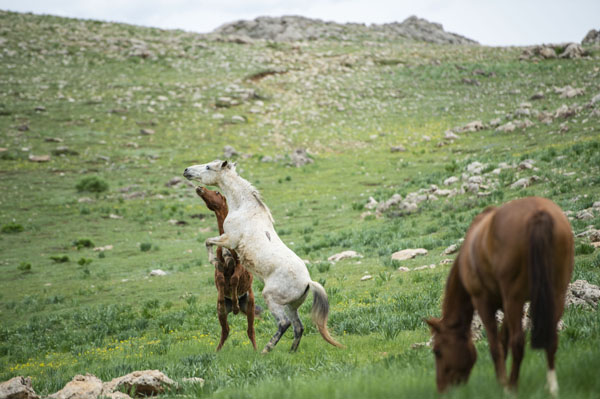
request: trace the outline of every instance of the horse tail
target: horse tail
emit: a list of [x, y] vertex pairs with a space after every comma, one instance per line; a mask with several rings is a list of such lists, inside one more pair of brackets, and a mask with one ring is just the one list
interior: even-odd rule
[[311, 313], [312, 319], [324, 340], [336, 347], [344, 347], [332, 338], [329, 333], [327, 326], [327, 322], [329, 310], [329, 305], [326, 292], [322, 285], [314, 281], [310, 281], [309, 285], [313, 293], [313, 303]]
[[554, 340], [556, 336], [555, 313], [555, 306], [551, 278], [552, 274], [551, 265], [553, 242], [553, 231], [554, 223], [550, 214], [540, 209], [529, 220], [527, 225], [529, 238], [529, 255], [528, 262], [532, 325], [531, 342], [532, 348], [547, 348]]

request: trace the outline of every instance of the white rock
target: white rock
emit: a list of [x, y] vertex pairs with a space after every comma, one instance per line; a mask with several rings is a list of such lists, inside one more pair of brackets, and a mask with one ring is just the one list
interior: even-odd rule
[[425, 249], [421, 248], [417, 249], [407, 249], [395, 252], [391, 255], [392, 260], [397, 260], [399, 261], [406, 260], [414, 258], [419, 255], [425, 255], [429, 252]]
[[136, 371], [121, 377], [116, 378], [109, 382], [103, 383], [102, 395], [111, 393], [121, 389], [128, 391], [134, 389], [137, 395], [147, 396], [151, 396], [163, 393], [166, 386], [174, 386], [175, 382], [158, 370], [145, 370], [143, 371]]
[[408, 272], [411, 270], [407, 267], [403, 266], [400, 267], [396, 270], [403, 272]]
[[166, 272], [160, 269], [155, 269], [150, 272], [150, 276], [166, 276], [167, 274]]
[[362, 281], [366, 281], [372, 279], [372, 276], [370, 275], [366, 275], [364, 276], [359, 280]]
[[333, 262], [337, 262], [346, 259], [356, 258], [360, 258], [364, 257], [360, 254], [356, 252], [351, 250], [347, 250], [333, 255], [328, 258], [328, 261]]
[[450, 185], [451, 185], [459, 181], [459, 178], [455, 176], [451, 176], [443, 181], [443, 184], [447, 186]]
[[481, 163], [477, 161], [470, 163], [467, 167], [467, 171], [472, 174], [481, 174], [482, 171], [486, 165]]
[[369, 199], [368, 203], [363, 206], [367, 209], [373, 209], [377, 208], [378, 203], [374, 198], [370, 196]]
[[447, 255], [455, 253], [459, 248], [459, 245], [457, 244], [453, 244], [449, 246], [443, 251], [443, 255]]
[[58, 399], [95, 399], [102, 393], [103, 384], [101, 380], [95, 376], [87, 373], [85, 376], [81, 375], [77, 375], [61, 390], [49, 396], [49, 398]]
[[27, 377], [18, 376], [11, 379], [7, 381], [0, 383], [0, 398], [5, 399], [38, 399], [39, 396], [36, 394], [32, 387], [31, 378]]

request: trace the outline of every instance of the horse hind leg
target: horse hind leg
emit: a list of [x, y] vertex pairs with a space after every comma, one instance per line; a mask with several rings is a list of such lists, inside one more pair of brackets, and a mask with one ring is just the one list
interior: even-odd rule
[[279, 341], [283, 335], [291, 325], [290, 321], [287, 317], [285, 311], [285, 306], [277, 303], [273, 300], [271, 295], [267, 292], [263, 291], [263, 296], [271, 313], [275, 318], [278, 325], [278, 329], [264, 348], [262, 353], [265, 354], [271, 351]]
[[254, 296], [252, 289], [250, 289], [246, 295], [246, 299], [241, 305], [243, 310], [246, 315], [247, 319], [247, 334], [253, 346], [254, 350], [258, 349], [257, 348], [255, 339], [254, 320], [255, 301]]
[[292, 323], [294, 335], [294, 339], [291, 347], [290, 352], [294, 352], [297, 351], [298, 347], [304, 331], [303, 325], [299, 317], [297, 309], [287, 304], [286, 308], [288, 317], [289, 317]]
[[524, 353], [525, 337], [522, 326], [523, 303], [520, 301], [507, 301], [507, 305], [505, 311], [505, 323], [508, 330], [507, 332], [509, 337], [508, 345], [505, 345], [505, 351], [508, 352], [509, 347], [512, 354], [512, 367], [509, 381], [509, 385], [513, 390], [517, 389], [520, 368]]

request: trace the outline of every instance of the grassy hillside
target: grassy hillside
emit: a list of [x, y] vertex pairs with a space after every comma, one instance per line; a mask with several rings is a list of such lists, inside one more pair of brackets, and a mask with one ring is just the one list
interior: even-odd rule
[[[251, 44], [239, 44], [179, 31], [166, 31], [119, 24], [0, 12], [0, 273], [0, 382], [18, 375], [31, 375], [37, 393], [53, 394], [76, 374], [92, 373], [105, 381], [138, 369], [159, 369], [177, 381], [189, 376], [206, 378], [204, 388], [185, 388], [177, 394], [222, 398], [342, 397], [347, 398], [436, 397], [433, 355], [427, 347], [410, 348], [430, 336], [422, 317], [438, 315], [448, 266], [440, 264], [443, 250], [461, 239], [473, 216], [487, 206], [530, 195], [549, 197], [570, 213], [575, 234], [600, 225], [600, 211], [583, 221], [574, 216], [600, 199], [600, 103], [586, 106], [600, 91], [599, 50], [590, 48], [591, 58], [519, 62], [520, 48], [433, 45], [409, 41], [317, 41], [287, 44], [258, 41]], [[300, 310], [307, 329], [298, 353], [290, 355], [291, 330], [270, 355], [255, 354], [245, 335], [245, 318], [230, 316], [233, 334], [220, 353], [214, 352], [219, 336], [212, 266], [208, 264], [203, 241], [217, 233], [215, 219], [187, 183], [166, 184], [190, 165], [222, 158], [225, 144], [236, 148], [239, 173], [258, 187], [273, 212], [279, 234], [308, 264], [312, 277], [326, 287], [331, 305], [330, 330], [348, 348], [341, 350], [325, 344], [309, 320], [310, 300]], [[563, 398], [592, 398], [599, 392], [600, 310], [571, 308], [566, 311], [557, 364]], [[361, 215], [370, 195], [378, 201], [443, 185], [448, 176], [461, 176], [473, 162], [482, 162], [484, 181], [479, 190], [422, 202], [416, 212]], [[494, 378], [486, 341], [477, 343], [479, 358], [469, 384], [452, 392], [449, 397], [504, 397]], [[527, 349], [521, 375], [521, 397], [546, 398], [544, 356]], [[600, 285], [600, 253], [585, 237], [576, 239], [576, 264], [573, 278]], [[257, 343], [262, 348], [277, 328], [268, 312], [256, 322]], [[459, 133], [453, 142], [444, 139], [445, 131], [476, 120], [489, 125], [481, 131]], [[499, 133], [488, 123], [498, 117], [503, 125], [511, 119], [532, 120], [533, 126]], [[424, 247], [429, 254], [400, 264], [389, 260], [394, 251]], [[314, 162], [298, 168], [290, 166], [290, 155], [295, 148], [307, 148]], [[329, 265], [327, 257], [343, 250], [355, 250], [365, 257]], [[511, 188], [512, 182], [535, 175], [541, 178], [526, 188]], [[564, 99], [554, 90], [569, 85], [584, 92]], [[414, 267], [436, 263], [436, 269], [400, 272], [398, 266]], [[574, 112], [569, 117], [555, 115], [563, 104]], [[515, 167], [527, 158], [533, 160], [534, 170]], [[149, 277], [150, 270], [167, 270], [167, 277]], [[264, 307], [260, 282], [255, 282], [258, 303]], [[48, 162], [32, 162], [29, 157], [51, 155]], [[552, 116], [548, 124], [538, 121], [545, 112]], [[391, 152], [391, 146], [405, 146], [405, 152]], [[112, 249], [98, 252], [92, 248], [109, 245]], [[463, 180], [448, 187], [460, 190]], [[544, 99], [529, 100], [540, 91]], [[503, 163], [512, 165], [494, 174]]]

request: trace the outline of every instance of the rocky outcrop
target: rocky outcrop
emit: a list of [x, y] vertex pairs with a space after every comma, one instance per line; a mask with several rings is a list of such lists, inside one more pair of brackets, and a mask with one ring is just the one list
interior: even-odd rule
[[412, 16], [400, 23], [374, 24], [367, 26], [363, 24], [349, 23], [343, 24], [298, 16], [284, 16], [280, 17], [259, 17], [253, 20], [242, 20], [225, 24], [216, 29], [213, 33], [227, 37], [244, 37], [252, 39], [262, 39], [280, 42], [286, 42], [321, 39], [352, 40], [369, 36], [373, 39], [382, 38], [392, 39], [397, 38], [404, 38], [433, 43], [444, 44], [478, 44], [474, 41], [458, 34], [446, 32], [440, 24], [430, 22], [424, 19]]
[[583, 46], [584, 45], [599, 45], [600, 43], [600, 30], [592, 29], [587, 33], [587, 34], [582, 41]]
[[61, 390], [49, 396], [49, 398], [56, 399], [96, 399], [101, 393], [103, 388], [103, 384], [101, 380], [95, 376], [90, 374], [84, 375], [77, 375]]
[[175, 382], [158, 370], [146, 370], [142, 371], [136, 371], [121, 377], [116, 378], [111, 381], [104, 384], [102, 390], [103, 395], [111, 393], [120, 390], [124, 390], [128, 392], [135, 392], [136, 396], [151, 396], [163, 393], [167, 387], [174, 386]]
[[38, 399], [39, 397], [32, 388], [31, 379], [28, 377], [17, 376], [7, 381], [0, 383], [0, 399]]

